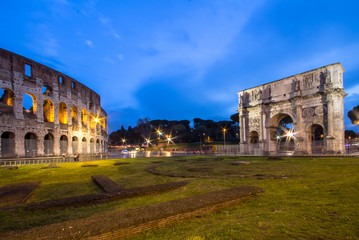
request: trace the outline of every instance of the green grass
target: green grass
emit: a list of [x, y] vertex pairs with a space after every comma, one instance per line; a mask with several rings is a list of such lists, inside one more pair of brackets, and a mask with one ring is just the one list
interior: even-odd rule
[[[264, 158], [226, 158], [221, 161], [216, 161], [212, 158], [205, 162], [195, 161], [196, 157], [160, 159], [166, 164], [154, 164], [150, 162], [157, 159], [141, 159], [121, 160], [132, 163], [128, 165], [112, 166], [118, 160], [96, 161], [99, 167], [91, 168], [81, 168], [82, 163], [68, 163], [58, 164], [62, 168], [52, 169], [40, 169], [45, 165], [29, 166], [22, 166], [17, 170], [0, 169], [0, 186], [13, 183], [36, 181], [42, 182], [28, 201], [38, 201], [101, 192], [91, 181], [91, 176], [103, 174], [127, 188], [143, 186], [183, 180], [182, 178], [175, 178], [154, 175], [143, 171], [147, 166], [156, 165], [158, 169], [177, 173], [202, 174], [202, 172], [189, 171], [188, 168], [213, 168], [206, 174], [214, 177], [209, 179], [192, 178], [189, 185], [172, 191], [150, 196], [139, 197], [83, 207], [52, 210], [26, 211], [21, 208], [14, 211], [0, 211], [0, 232], [18, 229], [22, 229], [124, 209], [172, 200], [241, 185], [251, 185], [263, 188], [267, 193], [257, 195], [234, 207], [222, 210], [215, 213], [138, 235], [132, 239], [189, 239], [193, 240], [210, 239], [348, 239], [359, 239], [359, 158], [287, 158], [283, 161], [268, 161]], [[228, 172], [235, 175], [253, 175], [257, 174], [274, 175], [294, 175], [288, 179], [222, 178], [215, 178], [228, 175]], [[231, 162], [237, 160], [251, 161], [250, 165], [231, 166]], [[175, 159], [187, 159], [187, 162], [176, 162]]]

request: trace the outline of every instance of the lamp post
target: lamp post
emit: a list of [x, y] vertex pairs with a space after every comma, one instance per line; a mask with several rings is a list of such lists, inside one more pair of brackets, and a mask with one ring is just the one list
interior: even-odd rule
[[223, 128], [222, 131], [223, 131], [224, 139], [224, 144], [223, 144], [225, 147], [225, 137], [227, 129], [225, 128]]

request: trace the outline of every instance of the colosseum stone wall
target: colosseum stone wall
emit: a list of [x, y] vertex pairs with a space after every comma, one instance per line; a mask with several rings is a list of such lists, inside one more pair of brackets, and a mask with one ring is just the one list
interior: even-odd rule
[[0, 145], [0, 157], [26, 157], [82, 154], [94, 154], [107, 152], [108, 133], [107, 128], [107, 114], [101, 107], [99, 95], [85, 85], [62, 73], [29, 59], [0, 48], [0, 130], [1, 140]]

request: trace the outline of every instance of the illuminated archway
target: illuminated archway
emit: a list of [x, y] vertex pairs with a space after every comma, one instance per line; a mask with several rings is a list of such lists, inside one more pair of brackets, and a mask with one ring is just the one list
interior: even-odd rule
[[87, 111], [84, 109], [82, 109], [81, 112], [81, 122], [83, 126], [87, 126]]
[[15, 96], [12, 90], [11, 90], [7, 88], [3, 88], [1, 89], [0, 90], [0, 103], [5, 104], [5, 105], [13, 107], [14, 103]]
[[68, 122], [68, 112], [67, 105], [65, 103], [61, 102], [60, 101], [59, 108], [59, 122], [62, 124], [67, 124]]
[[44, 122], [54, 122], [54, 106], [53, 102], [48, 99], [45, 99], [43, 105], [43, 112]]
[[90, 113], [89, 124], [90, 125], [90, 129], [95, 129], [96, 121], [95, 122], [95, 117], [93, 113]]
[[277, 144], [277, 152], [293, 152], [295, 148], [295, 135], [293, 121], [292, 117], [286, 114], [277, 114], [272, 120], [271, 122], [278, 122], [275, 131], [272, 131], [272, 133], [275, 132], [275, 134], [274, 138]]
[[23, 109], [24, 113], [36, 114], [37, 110], [37, 101], [36, 96], [30, 93], [25, 93], [23, 97]]
[[77, 119], [78, 109], [76, 106], [73, 106], [71, 109], [71, 115], [72, 123], [77, 123]]

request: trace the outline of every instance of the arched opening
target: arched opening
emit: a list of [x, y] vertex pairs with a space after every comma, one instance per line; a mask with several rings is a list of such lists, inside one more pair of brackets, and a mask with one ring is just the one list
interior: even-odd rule
[[43, 112], [44, 122], [54, 122], [54, 105], [51, 100], [45, 99], [43, 105]]
[[44, 86], [43, 86], [42, 90], [42, 94], [45, 96], [51, 96], [52, 91], [51, 87], [50, 87], [46, 85]]
[[90, 127], [90, 129], [95, 129], [95, 123], [96, 125], [95, 118], [95, 117], [93, 113], [90, 113], [89, 123]]
[[71, 110], [71, 115], [72, 123], [77, 123], [77, 119], [78, 109], [76, 106], [73, 106]]
[[257, 131], [251, 131], [249, 134], [249, 148], [248, 150], [250, 154], [253, 154], [255, 149], [259, 147], [259, 135]]
[[87, 126], [87, 111], [84, 109], [82, 109], [81, 112], [81, 120], [82, 126]]
[[249, 134], [249, 143], [251, 144], [255, 144], [259, 143], [259, 135], [257, 131], [251, 131]]
[[72, 150], [73, 154], [77, 154], [78, 152], [78, 138], [75, 136], [73, 136], [72, 139]]
[[5, 157], [14, 156], [15, 154], [15, 134], [11, 132], [3, 132], [1, 136], [1, 157]]
[[7, 106], [11, 106], [11, 108], [14, 104], [14, 100], [15, 96], [12, 90], [5, 88], [4, 89], [0, 89], [0, 102], [1, 104]]
[[292, 118], [288, 115], [284, 115], [280, 120], [277, 127], [276, 139], [277, 143], [277, 152], [293, 152], [294, 150], [295, 144], [294, 139], [295, 141], [294, 131], [294, 127]]
[[294, 151], [295, 143], [295, 135], [293, 121], [292, 117], [290, 115], [282, 113], [279, 113], [272, 117], [269, 123], [269, 127], [270, 139], [271, 141], [275, 142], [275, 150], [273, 146], [272, 150], [277, 152], [280, 153], [291, 153]]
[[25, 93], [23, 97], [23, 112], [25, 113], [32, 114], [36, 114], [37, 106], [37, 102], [36, 98], [33, 94], [27, 93]]
[[96, 151], [97, 153], [100, 152], [100, 142], [98, 138], [96, 141]]
[[53, 155], [54, 153], [54, 138], [52, 134], [47, 134], [46, 136], [45, 134], [44, 141], [44, 154], [47, 155]]
[[68, 112], [67, 105], [65, 103], [61, 102], [60, 101], [59, 108], [59, 122], [62, 124], [67, 124], [68, 122]]
[[315, 124], [313, 124], [310, 129], [311, 131], [310, 137], [311, 143], [312, 153], [323, 153], [324, 151], [324, 130], [322, 126]]
[[82, 139], [82, 153], [85, 154], [87, 153], [87, 141], [85, 137]]
[[30, 132], [25, 135], [24, 148], [25, 146], [25, 156], [32, 157], [33, 157], [37, 155], [37, 137], [34, 133], [30, 133]]
[[67, 136], [63, 135], [60, 138], [60, 154], [67, 154], [68, 144], [68, 140]]
[[95, 143], [93, 138], [91, 138], [90, 141], [90, 154], [93, 154], [94, 152], [95, 147]]

